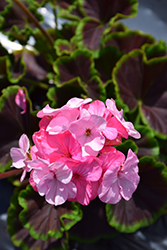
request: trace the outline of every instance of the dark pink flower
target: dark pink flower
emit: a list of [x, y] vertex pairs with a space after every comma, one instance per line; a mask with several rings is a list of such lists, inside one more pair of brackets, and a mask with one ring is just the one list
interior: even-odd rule
[[79, 143], [72, 135], [69, 131], [65, 131], [65, 132], [60, 134], [54, 135], [48, 135], [47, 138], [48, 143], [50, 147], [52, 147], [54, 151], [53, 152], [50, 156], [50, 161], [52, 162], [57, 160], [63, 157], [63, 158], [67, 159], [80, 160], [82, 159], [82, 149], [80, 144]]
[[75, 185], [77, 188], [77, 193], [75, 199], [69, 199], [75, 201], [76, 201], [83, 205], [88, 205], [90, 201], [96, 197], [97, 196], [98, 184], [98, 180], [100, 179], [102, 171], [101, 166], [101, 162], [97, 159], [93, 157], [85, 157], [85, 159], [83, 162], [79, 162], [77, 163], [71, 168], [73, 172], [73, 176], [72, 181]]

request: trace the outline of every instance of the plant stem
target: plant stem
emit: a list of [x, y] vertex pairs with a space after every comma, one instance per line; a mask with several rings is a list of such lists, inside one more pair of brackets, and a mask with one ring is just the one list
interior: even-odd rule
[[45, 30], [40, 24], [36, 18], [26, 7], [23, 3], [18, 0], [11, 0], [14, 2], [19, 6], [22, 10], [30, 19], [41, 31], [48, 40], [52, 46], [54, 46], [54, 42], [52, 38]]
[[0, 179], [8, 178], [9, 177], [20, 174], [20, 172], [21, 174], [23, 170], [21, 169], [17, 170], [12, 170], [2, 173], [0, 173]]

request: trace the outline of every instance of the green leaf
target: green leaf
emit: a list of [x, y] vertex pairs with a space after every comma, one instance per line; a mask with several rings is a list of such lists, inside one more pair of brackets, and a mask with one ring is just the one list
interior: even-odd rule
[[139, 158], [145, 156], [152, 156], [158, 160], [159, 160], [158, 158], [160, 151], [159, 144], [155, 137], [154, 133], [153, 132], [150, 128], [146, 126], [140, 125], [141, 126], [136, 126], [137, 132], [138, 130], [141, 135], [141, 138], [136, 140], [137, 139], [133, 139], [138, 147], [138, 152], [137, 154]]
[[25, 189], [21, 192], [19, 196], [19, 204], [25, 209], [20, 213], [19, 217], [22, 224], [25, 228], [28, 228], [31, 236], [36, 239], [40, 239], [45, 241], [49, 239], [49, 237], [57, 238], [57, 239], [62, 237], [65, 230], [69, 230], [73, 225], [81, 219], [82, 215], [81, 211], [77, 205], [67, 201], [67, 202], [62, 205], [56, 207], [51, 205], [45, 201], [44, 197], [41, 197], [38, 193], [34, 191], [30, 185]]
[[127, 155], [128, 150], [130, 149], [137, 154], [138, 150], [138, 148], [134, 141], [127, 139], [129, 140], [126, 140], [120, 144], [116, 146], [116, 149], [120, 151], [126, 155]]
[[114, 205], [110, 204], [107, 204], [106, 207], [107, 218], [110, 225], [115, 228], [121, 232], [130, 233], [134, 232], [142, 227], [148, 226], [156, 221], [157, 217], [158, 218], [166, 212], [167, 200], [166, 191], [167, 193], [167, 167], [163, 163], [157, 162], [151, 157], [141, 157], [139, 164], [139, 169], [140, 181], [137, 189], [130, 200], [126, 201], [123, 199], [118, 203]]
[[14, 53], [16, 54], [11, 54], [7, 59], [7, 72], [8, 78], [11, 83], [17, 83], [22, 79], [26, 72], [26, 66], [24, 61], [23, 58], [20, 53]]
[[[3, 33], [4, 33], [9, 36], [9, 39], [14, 40], [19, 40], [21, 44], [26, 44], [28, 39], [29, 39], [30, 35], [35, 34], [38, 30], [38, 29], [34, 24], [19, 6], [14, 2], [10, 0], [6, 1], [10, 4], [6, 5], [2, 14], [2, 19], [4, 19], [4, 20], [1, 25], [0, 28], [3, 29]], [[26, 7], [36, 18], [39, 22], [42, 22], [43, 20], [42, 16], [37, 12], [37, 6], [33, 5], [34, 1], [24, 1], [22, 0], [22, 2]], [[3, 3], [4, 0], [2, 0]]]
[[119, 61], [114, 69], [113, 74], [113, 81], [115, 85], [117, 98], [121, 99], [128, 107], [131, 113], [138, 109], [138, 115], [144, 124], [149, 125], [152, 130], [154, 130], [155, 134], [161, 138], [167, 138], [167, 91], [166, 87], [167, 79], [166, 71], [167, 67], [167, 56], [152, 59], [147, 61], [145, 54], [142, 50], [135, 50], [123, 56]]
[[135, 49], [139, 49], [144, 45], [151, 44], [155, 43], [155, 39], [152, 36], [141, 31], [126, 31], [128, 32], [122, 31], [124, 32], [112, 32], [106, 35], [103, 40], [103, 46], [105, 47], [110, 46], [116, 48], [121, 52], [125, 54]]
[[45, 250], [67, 250], [68, 248], [66, 236], [64, 233], [62, 238], [57, 239], [49, 237], [47, 241], [43, 241], [39, 239], [35, 239], [29, 234], [29, 230], [28, 229], [23, 227], [21, 222], [19, 219], [20, 213], [22, 212], [23, 208], [19, 205], [18, 200], [19, 193], [17, 190], [13, 196], [11, 200], [10, 206], [8, 210], [8, 216], [7, 221], [8, 227], [8, 231], [12, 240], [15, 245], [15, 246], [19, 247], [21, 246], [23, 250], [38, 250], [36, 249]]
[[95, 242], [100, 239], [105, 238], [110, 238], [114, 237], [119, 234], [115, 229], [109, 226], [106, 218], [105, 207], [105, 203], [101, 202], [97, 197], [95, 200], [91, 201], [89, 205], [87, 206], [81, 206], [83, 213], [83, 219], [80, 221], [70, 229], [69, 234], [70, 239], [84, 243], [91, 243]]
[[65, 83], [60, 87], [52, 87], [48, 89], [47, 95], [48, 99], [52, 102], [51, 105], [54, 108], [60, 107], [66, 104], [68, 100], [74, 97], [83, 98], [84, 98], [88, 96], [88, 92], [87, 91], [80, 82], [76, 79], [74, 79], [69, 82]]
[[161, 40], [160, 41], [154, 44], [149, 44], [151, 45], [146, 44], [142, 46], [142, 48], [145, 52], [147, 59], [148, 60], [152, 59], [156, 57], [160, 57], [165, 56], [167, 55], [167, 49], [165, 41]]
[[103, 35], [111, 31], [113, 23], [118, 20], [124, 18], [130, 17], [131, 16], [135, 16], [137, 12], [137, 6], [138, 4], [136, 0], [126, 0], [120, 1], [112, 0], [114, 1], [105, 0], [101, 0], [97, 1], [93, 0], [79, 0], [82, 12], [85, 13], [86, 17], [82, 19], [77, 28], [76, 32], [80, 46], [86, 46], [88, 49], [96, 51], [100, 48], [101, 39]]
[[71, 84], [75, 82], [88, 92], [89, 96], [90, 97], [94, 99], [103, 99], [103, 101], [106, 97], [105, 89], [100, 79], [97, 75], [97, 71], [94, 67], [94, 62], [92, 56], [92, 55], [89, 51], [85, 50], [77, 50], [69, 57], [65, 56], [57, 59], [53, 66], [56, 73], [55, 82], [57, 87], [63, 86], [66, 84]]
[[24, 87], [23, 89], [26, 95], [27, 105], [27, 110], [25, 114], [21, 114], [21, 108], [16, 105], [15, 101], [15, 97], [20, 87], [18, 86], [9, 86], [8, 88], [4, 89], [3, 88], [2, 95], [0, 98], [0, 127], [1, 131], [0, 136], [0, 172], [3, 172], [10, 167], [11, 163], [11, 158], [9, 153], [11, 148], [11, 147], [15, 147], [18, 146], [18, 141], [21, 135], [24, 133], [28, 135], [30, 139], [31, 137], [33, 132], [35, 132], [38, 128], [38, 118], [33, 115], [30, 98], [28, 98], [26, 89]]

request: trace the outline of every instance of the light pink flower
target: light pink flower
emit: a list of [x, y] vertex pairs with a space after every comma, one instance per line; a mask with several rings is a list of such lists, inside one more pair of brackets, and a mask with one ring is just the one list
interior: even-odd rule
[[[90, 116], [92, 115], [96, 115], [104, 118], [106, 121], [107, 122], [106, 117], [106, 114], [107, 110], [103, 102], [98, 100], [95, 100], [95, 101], [89, 104], [84, 105], [84, 106], [80, 113], [80, 117]], [[114, 127], [108, 126], [108, 122], [104, 130], [103, 131], [103, 136], [104, 134], [106, 138], [110, 140], [113, 140], [117, 137], [118, 133], [117, 129], [113, 126]]]
[[44, 108], [37, 113], [37, 117], [42, 118], [45, 116], [54, 116], [59, 113], [59, 109], [54, 109], [49, 106], [49, 104], [47, 104]]
[[37, 113], [37, 117], [42, 118], [45, 116], [52, 116], [52, 117], [56, 115], [63, 110], [68, 110], [77, 109], [83, 105], [92, 101], [92, 99], [90, 98], [85, 99], [79, 98], [71, 98], [65, 105], [60, 108], [55, 109], [51, 108], [48, 104], [40, 111]]
[[26, 112], [27, 108], [26, 97], [24, 92], [23, 89], [18, 89], [18, 91], [15, 97], [15, 102], [23, 111], [20, 113], [23, 114]]
[[125, 157], [122, 153], [118, 151], [114, 153], [108, 154], [107, 155], [105, 160], [103, 154], [102, 158], [103, 156], [103, 163], [102, 167], [104, 172], [103, 175], [98, 191], [98, 195], [101, 201], [108, 203], [115, 204], [117, 203], [121, 200], [122, 196], [125, 200], [129, 200], [136, 189], [139, 182], [140, 178], [138, 174], [138, 161], [139, 163], [137, 156], [129, 149], [127, 157], [128, 158], [124, 161]]
[[80, 204], [84, 205], [88, 205], [90, 201], [96, 197], [97, 196], [98, 184], [98, 180], [100, 179], [102, 171], [101, 166], [101, 162], [97, 159], [93, 157], [85, 157], [85, 161], [76, 163], [72, 168], [73, 174], [72, 182], [74, 183], [77, 188], [77, 193], [75, 199], [70, 199], [70, 200], [79, 202]]
[[11, 148], [10, 153], [11, 156], [13, 161], [12, 166], [12, 167], [19, 169], [23, 168], [24, 171], [23, 172], [20, 181], [22, 182], [24, 180], [26, 173], [27, 172], [31, 171], [31, 169], [28, 163], [31, 159], [31, 157], [29, 151], [30, 145], [28, 137], [24, 134], [20, 137], [19, 142], [19, 148], [14, 148], [16, 147]]
[[132, 123], [130, 122], [126, 122], [123, 117], [123, 112], [122, 108], [121, 111], [118, 111], [117, 106], [116, 108], [115, 101], [112, 99], [107, 99], [106, 101], [106, 105], [107, 107], [111, 112], [121, 123], [126, 129], [128, 133], [129, 136], [130, 134], [130, 136], [135, 138], [138, 139], [141, 137], [140, 133], [136, 130], [135, 129]]
[[73, 97], [75, 98], [72, 98], [66, 103], [67, 104], [62, 107], [64, 108], [68, 108], [66, 107], [71, 108], [78, 108], [85, 104], [86, 104], [92, 101], [92, 99], [91, 98], [81, 99], [83, 98], [79, 98]]
[[86, 109], [89, 113], [91, 115], [97, 115], [103, 117], [104, 114], [106, 109], [105, 105], [102, 101], [96, 100], [92, 102], [92, 103], [84, 105], [83, 108], [84, 109]]
[[73, 109], [69, 110], [63, 110], [56, 115], [50, 122], [47, 127], [46, 130], [49, 134], [57, 134], [61, 132], [63, 132], [68, 129], [70, 123], [76, 120], [79, 115], [79, 110], [77, 109]]
[[72, 174], [72, 170], [68, 168], [68, 167], [65, 163], [61, 162], [55, 162], [50, 164], [48, 161], [42, 159], [39, 159], [31, 161], [31, 166], [34, 170], [32, 172], [30, 183], [32, 183], [34, 189], [38, 191], [41, 196], [45, 196], [46, 201], [50, 204], [55, 205], [55, 206], [63, 204], [68, 198], [75, 198], [77, 190], [75, 184], [71, 182]]
[[87, 116], [80, 119], [75, 122], [71, 123], [71, 125], [69, 127], [69, 131], [73, 134], [76, 139], [81, 145], [83, 149], [83, 156], [88, 155], [92, 155], [96, 156], [97, 155], [99, 150], [101, 150], [104, 145], [105, 141], [105, 137], [102, 134], [106, 126], [106, 122], [102, 117], [95, 115], [90, 115], [92, 116]]

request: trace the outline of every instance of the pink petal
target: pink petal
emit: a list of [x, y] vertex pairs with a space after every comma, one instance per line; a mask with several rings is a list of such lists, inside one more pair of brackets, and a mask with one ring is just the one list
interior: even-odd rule
[[99, 199], [103, 202], [107, 203], [114, 204], [118, 203], [121, 199], [121, 196], [119, 192], [119, 187], [117, 182], [115, 182], [110, 186], [106, 186], [101, 184], [99, 187], [98, 192]]
[[54, 174], [50, 172], [42, 177], [37, 185], [37, 188], [40, 195], [43, 196], [48, 192], [48, 190], [52, 184], [53, 182], [54, 180], [55, 182], [54, 175]]
[[23, 89], [18, 89], [18, 92], [15, 97], [15, 102], [23, 111], [20, 113], [23, 114], [26, 112], [27, 108], [26, 97], [24, 92]]
[[48, 186], [48, 190], [45, 196], [45, 198], [47, 202], [56, 206], [63, 204], [67, 199], [68, 197], [68, 189], [65, 184], [62, 183], [55, 179], [51, 180]]
[[106, 108], [103, 102], [98, 100], [95, 100], [95, 101], [91, 103], [84, 106], [84, 109], [87, 109], [91, 115], [97, 115], [103, 117], [104, 113], [106, 109]]
[[128, 122], [124, 121], [123, 124], [126, 128], [128, 132], [128, 134], [132, 137], [136, 139], [139, 139], [141, 137], [140, 133], [136, 130], [135, 129], [132, 123], [130, 122]]
[[29, 139], [28, 138], [26, 134], [24, 134], [20, 137], [19, 142], [19, 146], [25, 153], [28, 152], [28, 151], [30, 147]]
[[37, 117], [40, 118], [44, 117], [45, 116], [53, 116], [59, 113], [60, 112], [59, 109], [54, 109], [52, 108], [47, 104], [42, 110], [37, 113]]
[[131, 169], [131, 170], [137, 172], [138, 174], [138, 165], [139, 161], [135, 153], [130, 149], [128, 151], [127, 157], [122, 168], [122, 172], [123, 170], [124, 172]]
[[55, 162], [49, 165], [49, 169], [53, 171], [55, 174], [57, 180], [65, 184], [69, 183], [71, 181], [72, 175], [72, 170], [68, 168], [68, 166], [63, 162]]
[[118, 110], [115, 104], [115, 101], [111, 98], [112, 99], [107, 99], [106, 101], [106, 105], [109, 110], [110, 110], [113, 115], [120, 119], [124, 118], [123, 117], [123, 110], [119, 111]]
[[81, 99], [83, 98], [79, 98], [73, 97], [75, 98], [71, 98], [67, 103], [65, 106], [66, 107], [72, 108], [76, 108], [80, 107], [80, 106], [88, 103], [92, 101], [92, 99], [91, 98]]
[[128, 137], [128, 133], [125, 127], [117, 118], [117, 117], [114, 116], [110, 118], [107, 122], [107, 127], [109, 127], [116, 128], [119, 134], [123, 137], [127, 139]]
[[21, 176], [20, 181], [21, 183], [25, 178], [26, 174], [26, 170], [25, 168]]
[[129, 200], [132, 196], [132, 195], [136, 189], [137, 187], [136, 183], [134, 183], [130, 181], [120, 178], [119, 177], [118, 184], [120, 188], [120, 193], [125, 200]]
[[25, 161], [24, 163], [25, 159], [25, 155], [22, 149], [18, 148], [11, 148], [10, 153], [10, 154], [12, 158], [13, 162], [12, 166], [14, 166], [16, 168], [23, 168], [25, 165]]
[[58, 159], [61, 157], [70, 158], [74, 159], [79, 160], [82, 158], [82, 151], [81, 146], [78, 142], [71, 134], [69, 131], [65, 131], [65, 132], [60, 134], [54, 135], [49, 135], [47, 136], [47, 140], [50, 146], [54, 148], [55, 150], [54, 152], [50, 157], [52, 156], [52, 158], [56, 157]]

